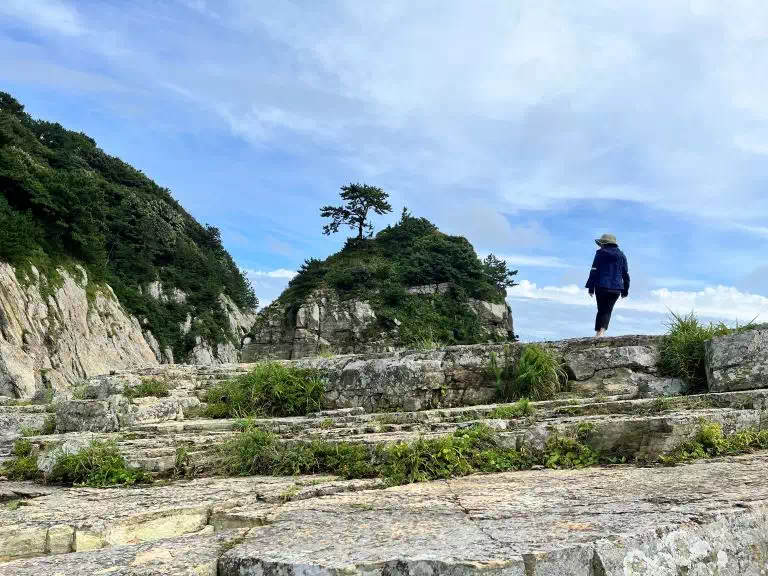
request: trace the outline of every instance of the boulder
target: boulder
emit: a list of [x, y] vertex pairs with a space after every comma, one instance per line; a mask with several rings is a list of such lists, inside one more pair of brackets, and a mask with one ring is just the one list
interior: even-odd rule
[[768, 388], [768, 326], [762, 326], [757, 328], [713, 339], [705, 344], [705, 351], [708, 387], [711, 392], [719, 392]]

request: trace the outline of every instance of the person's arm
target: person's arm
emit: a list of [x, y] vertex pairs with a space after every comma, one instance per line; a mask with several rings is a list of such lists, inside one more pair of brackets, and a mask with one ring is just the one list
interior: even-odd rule
[[593, 296], [595, 289], [598, 279], [599, 255], [599, 250], [595, 255], [589, 277], [585, 287], [589, 290], [589, 294]]
[[625, 255], [623, 258], [623, 273], [624, 289], [621, 295], [623, 299], [624, 298], [628, 297], [630, 286], [630, 277], [628, 269], [628, 263]]

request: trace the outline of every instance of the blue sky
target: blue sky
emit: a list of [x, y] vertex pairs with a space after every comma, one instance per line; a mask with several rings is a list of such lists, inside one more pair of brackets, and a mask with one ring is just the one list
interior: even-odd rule
[[336, 251], [344, 238], [322, 236], [319, 206], [334, 202], [341, 184], [361, 180], [390, 191], [396, 214], [376, 220], [379, 229], [394, 220], [403, 206], [434, 221], [445, 231], [469, 237], [481, 254], [494, 251], [520, 270], [521, 285], [509, 291], [518, 333], [526, 340], [590, 334], [594, 306], [582, 289], [594, 249], [593, 238], [606, 231], [616, 233], [628, 256], [633, 277], [632, 295], [617, 308], [612, 333], [661, 332], [667, 310], [696, 311], [712, 320], [768, 320], [768, 80], [768, 6], [763, 1], [663, 0], [618, 4], [612, 1], [499, 0], [270, 2], [257, 0], [3, 0], [0, 4], [0, 87], [14, 94], [32, 114], [90, 134], [108, 152], [126, 160], [169, 189], [197, 219], [220, 227], [227, 247], [250, 276], [263, 304], [275, 298], [303, 259]]

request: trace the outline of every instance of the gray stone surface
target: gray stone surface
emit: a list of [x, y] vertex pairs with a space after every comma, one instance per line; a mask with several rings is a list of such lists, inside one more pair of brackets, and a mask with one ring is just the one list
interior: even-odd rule
[[[57, 488], [41, 491], [29, 483], [6, 483], [5, 492], [22, 498], [20, 507], [11, 510], [0, 502], [0, 561], [23, 557], [32, 557], [50, 553], [80, 552], [122, 545], [163, 540], [197, 532], [209, 526], [219, 529], [259, 525], [289, 497], [294, 499], [311, 498], [346, 490], [359, 490], [381, 485], [378, 480], [339, 481], [331, 476], [286, 478], [266, 477], [201, 479], [165, 485], [102, 489], [78, 488]], [[50, 541], [58, 537], [57, 550], [51, 550]]]
[[518, 574], [522, 576], [668, 575], [763, 574], [768, 567], [768, 521], [766, 514], [768, 483], [762, 475], [768, 468], [765, 454], [670, 468], [621, 468], [574, 471], [539, 471], [482, 476], [396, 488], [382, 491], [346, 494], [290, 503], [280, 508], [265, 527], [251, 529], [245, 542], [224, 555], [219, 564], [220, 576], [266, 575], [291, 573], [314, 574]]
[[214, 535], [208, 530], [203, 530], [200, 534], [135, 545], [122, 545], [100, 551], [46, 556], [0, 564], [0, 576], [79, 576], [83, 575], [138, 576], [217, 576], [217, 565], [219, 557], [230, 547], [244, 537], [245, 529], [224, 531]]
[[762, 326], [753, 330], [749, 330], [726, 336], [716, 338], [706, 343], [706, 359], [709, 390], [715, 392], [752, 389], [768, 388], [768, 326]]
[[567, 471], [544, 470], [477, 476], [384, 489], [368, 484], [313, 477], [210, 479], [134, 489], [63, 489], [8, 482], [4, 493], [27, 499], [16, 509], [0, 506], [0, 551], [14, 551], [17, 559], [0, 565], [0, 576], [44, 576], [50, 574], [208, 574], [220, 576], [319, 575], [509, 574], [523, 576], [596, 576], [763, 575], [768, 568], [768, 453], [756, 454], [671, 467], [642, 468], [626, 466]]

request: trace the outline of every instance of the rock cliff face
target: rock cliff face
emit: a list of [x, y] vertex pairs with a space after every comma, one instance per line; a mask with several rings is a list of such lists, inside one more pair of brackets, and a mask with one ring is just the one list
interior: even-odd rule
[[[299, 309], [293, 313], [278, 301], [262, 311], [259, 315], [250, 338], [243, 349], [243, 362], [251, 362], [261, 359], [297, 359], [325, 353], [340, 354], [355, 354], [393, 351], [397, 347], [398, 334], [397, 325], [391, 330], [387, 331], [378, 326], [376, 314], [369, 302], [354, 299], [342, 300], [332, 290], [318, 290], [308, 297]], [[512, 311], [507, 304], [495, 304], [478, 300], [469, 300], [468, 305], [481, 321], [490, 340], [511, 338], [513, 334]], [[411, 293], [432, 294], [441, 290], [440, 285], [410, 288]]]
[[[61, 281], [54, 290], [33, 266], [27, 282], [20, 282], [11, 266], [0, 262], [0, 396], [31, 398], [50, 388], [59, 396], [68, 396], [71, 385], [75, 381], [115, 370], [151, 366], [175, 361], [170, 349], [162, 350], [152, 333], [144, 329], [140, 320], [126, 313], [109, 286], [103, 286], [94, 291], [88, 290], [87, 272], [79, 266], [72, 273], [60, 269]], [[215, 351], [206, 343], [200, 341], [191, 353], [191, 361], [200, 364], [232, 363], [238, 361], [239, 347], [230, 342], [218, 345]], [[248, 332], [255, 319], [255, 314], [240, 311], [228, 297], [221, 295], [221, 304], [229, 317], [232, 333], [238, 339]], [[162, 286], [149, 286], [150, 290], [163, 297]], [[178, 299], [186, 296], [177, 291], [171, 295]], [[41, 295], [41, 283], [44, 291], [48, 296]]]

